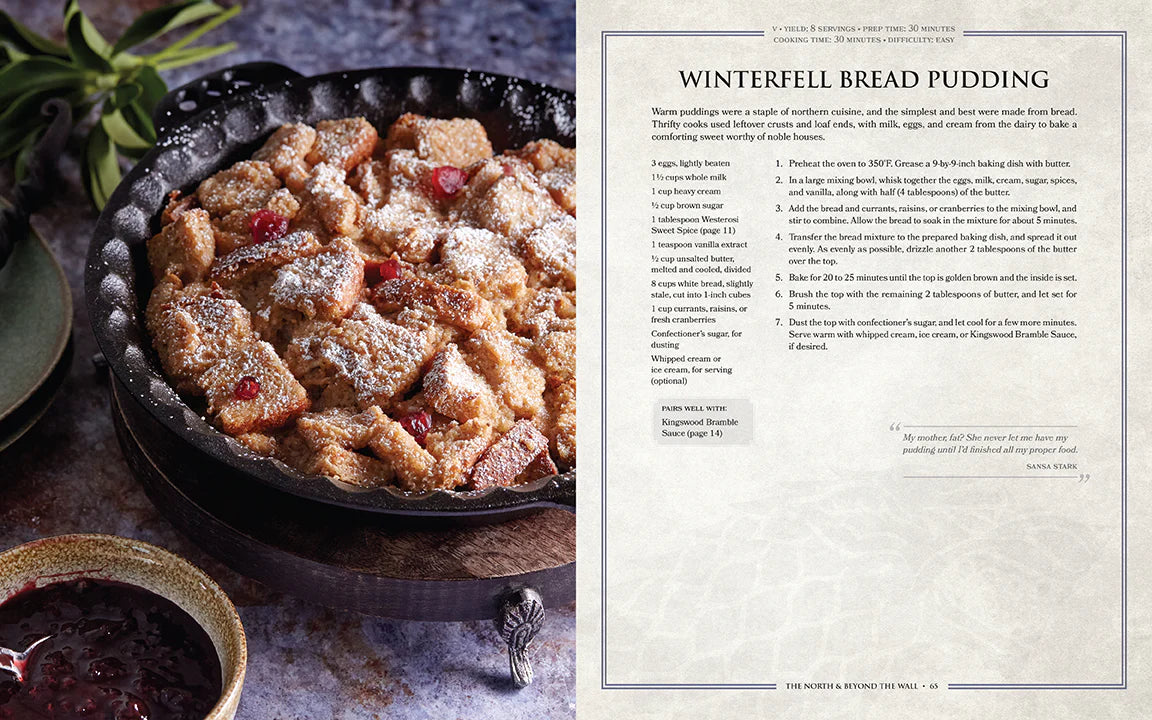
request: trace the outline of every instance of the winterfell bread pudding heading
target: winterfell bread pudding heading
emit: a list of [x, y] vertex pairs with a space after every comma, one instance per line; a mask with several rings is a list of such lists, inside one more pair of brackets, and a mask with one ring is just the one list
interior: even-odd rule
[[383, 136], [362, 117], [281, 126], [253, 156], [205, 180], [188, 197], [173, 192], [161, 218], [162, 228], [147, 244], [155, 284], [145, 317], [164, 371], [180, 393], [204, 398], [211, 421], [252, 449], [302, 470], [366, 487], [394, 484], [406, 490], [475, 489], [529, 482], [575, 464], [575, 151], [543, 139], [495, 157], [484, 128], [473, 119], [432, 119], [410, 114], [400, 117]]

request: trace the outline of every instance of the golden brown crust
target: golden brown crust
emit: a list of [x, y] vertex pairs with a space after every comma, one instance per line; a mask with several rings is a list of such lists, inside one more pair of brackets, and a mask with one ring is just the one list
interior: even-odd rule
[[548, 453], [548, 440], [530, 421], [522, 420], [517, 423], [490, 446], [472, 470], [467, 488], [477, 490], [500, 486], [514, 485], [519, 477], [535, 459]]
[[476, 330], [485, 326], [490, 316], [484, 300], [477, 294], [467, 289], [444, 285], [409, 274], [382, 282], [373, 289], [372, 300], [381, 312], [394, 312], [403, 308], [420, 307], [429, 309], [440, 321], [468, 330]]
[[564, 212], [541, 185], [531, 171], [522, 163], [503, 163], [490, 159], [473, 168], [471, 177], [451, 213], [452, 219], [513, 238], [522, 237]]
[[413, 386], [420, 377], [423, 366], [437, 349], [432, 334], [414, 331], [384, 319], [367, 305], [359, 304], [351, 315], [338, 323], [314, 323], [296, 336], [288, 347], [285, 356], [288, 365], [305, 386], [320, 392], [332, 389], [348, 388], [358, 407], [367, 408], [373, 405], [385, 406]]
[[392, 467], [372, 457], [334, 445], [326, 445], [314, 454], [311, 460], [310, 468], [312, 472], [364, 488], [382, 487], [391, 484], [396, 476]]
[[[199, 383], [208, 401], [208, 408], [226, 432], [233, 435], [277, 429], [309, 408], [310, 402], [306, 392], [287, 369], [269, 343], [253, 339], [246, 343], [243, 353], [231, 353], [213, 365], [201, 376]], [[244, 378], [253, 378], [258, 384], [258, 392], [252, 399], [238, 396], [237, 389]]]
[[378, 136], [375, 128], [363, 117], [329, 120], [317, 122], [315, 143], [305, 159], [310, 165], [327, 164], [338, 166], [342, 172], [346, 172], [370, 157], [376, 145]]
[[215, 258], [215, 244], [212, 227], [208, 213], [200, 209], [190, 209], [180, 213], [174, 221], [167, 225], [147, 242], [148, 257], [154, 279], [158, 281], [168, 274], [176, 274], [185, 284], [202, 280]]
[[450, 165], [462, 168], [484, 159], [492, 157], [492, 146], [482, 125], [474, 119], [457, 118], [448, 120], [429, 118], [409, 113], [401, 116], [389, 129], [385, 144], [387, 150], [410, 149], [415, 151], [418, 158], [442, 165]]
[[294, 232], [275, 240], [257, 244], [246, 245], [217, 258], [209, 274], [208, 279], [226, 286], [240, 282], [254, 273], [265, 271], [305, 257], [310, 257], [319, 253], [323, 247], [310, 232]]
[[301, 192], [308, 177], [308, 167], [304, 159], [312, 149], [316, 139], [316, 131], [310, 126], [303, 124], [288, 124], [279, 128], [253, 156], [254, 160], [266, 161], [279, 179], [293, 192]]
[[280, 183], [268, 163], [260, 161], [242, 161], [216, 174], [200, 183], [196, 194], [202, 207], [214, 217], [222, 217], [236, 210], [255, 210], [264, 206], [275, 191], [280, 187]]

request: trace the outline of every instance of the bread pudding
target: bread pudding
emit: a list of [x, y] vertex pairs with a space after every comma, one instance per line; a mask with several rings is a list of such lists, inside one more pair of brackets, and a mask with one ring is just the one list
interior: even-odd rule
[[191, 195], [171, 194], [147, 250], [155, 285], [146, 309], [147, 326], [165, 374], [185, 397], [201, 399], [207, 418], [247, 447], [303, 471], [362, 487], [397, 486], [405, 491], [472, 490], [530, 482], [575, 465], [575, 151], [545, 139], [496, 155], [482, 125], [473, 119], [436, 119], [406, 113], [381, 134], [360, 117], [281, 126], [252, 156], [204, 180]]

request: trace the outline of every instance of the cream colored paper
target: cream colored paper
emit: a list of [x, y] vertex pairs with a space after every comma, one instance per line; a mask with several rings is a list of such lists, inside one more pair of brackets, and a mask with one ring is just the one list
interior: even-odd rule
[[[587, 4], [578, 5], [580, 192], [580, 439], [578, 717], [1128, 717], [1151, 702], [1148, 603], [1146, 240], [1146, 54], [1138, 49], [1149, 28], [1141, 5], [1101, 4], [1088, 13], [1070, 6], [903, 6], [829, 3]], [[1062, 158], [1073, 162], [1074, 192], [1012, 186], [1014, 204], [1075, 196], [1075, 227], [1031, 227], [1028, 232], [1075, 232], [1076, 256], [850, 258], [855, 273], [890, 273], [901, 267], [941, 278], [971, 269], [1038, 274], [1075, 271], [1076, 281], [1042, 287], [1076, 292], [1076, 298], [956, 301], [952, 313], [941, 300], [835, 301], [842, 312], [788, 312], [788, 292], [806, 283], [772, 280], [793, 255], [772, 239], [794, 198], [779, 195], [772, 160], [800, 157], [815, 161], [867, 158]], [[740, 326], [744, 337], [710, 344], [733, 374], [691, 377], [689, 387], [651, 385], [652, 275], [652, 189], [653, 158], [722, 158], [734, 163], [721, 199], [737, 213], [756, 287]], [[826, 132], [839, 142], [679, 143], [653, 140], [652, 108], [1076, 107], [1076, 130], [894, 130], [888, 133]], [[1076, 318], [1074, 341], [828, 341], [829, 350], [788, 351], [788, 317], [976, 317]], [[917, 88], [685, 89], [678, 69], [820, 69], [836, 85], [842, 69], [916, 70]], [[663, 405], [703, 404], [729, 400], [749, 443], [662, 442], [654, 435]], [[936, 69], [1046, 70], [1048, 88], [956, 89], [926, 87], [927, 74]], [[904, 454], [917, 446], [1077, 448], [1058, 456]], [[965, 36], [965, 30], [1123, 30], [1128, 36]], [[779, 37], [930, 36], [927, 43], [779, 42]], [[627, 35], [638, 31], [763, 30], [763, 37]], [[964, 685], [1091, 685], [1093, 689], [960, 689]], [[905, 435], [969, 434], [980, 438], [955, 442], [905, 441]], [[1126, 216], [1120, 192], [1126, 126]], [[938, 169], [932, 175], [971, 176], [977, 171]], [[1057, 175], [1021, 169], [996, 175]], [[925, 282], [928, 291], [966, 286]], [[1029, 434], [1067, 438], [1018, 442]], [[813, 289], [845, 285], [813, 281]]]

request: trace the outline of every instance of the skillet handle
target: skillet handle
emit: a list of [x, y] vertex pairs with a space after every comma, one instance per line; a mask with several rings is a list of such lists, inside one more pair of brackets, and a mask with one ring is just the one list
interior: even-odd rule
[[164, 137], [171, 129], [183, 124], [192, 117], [231, 97], [256, 90], [263, 86], [276, 84], [301, 77], [301, 74], [281, 64], [268, 62], [253, 62], [233, 66], [207, 74], [167, 93], [157, 104], [151, 117], [158, 137]]

